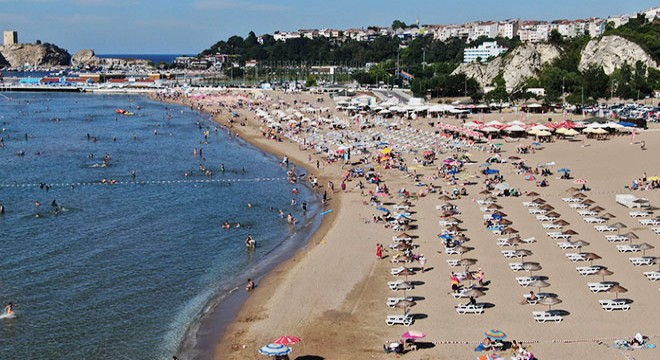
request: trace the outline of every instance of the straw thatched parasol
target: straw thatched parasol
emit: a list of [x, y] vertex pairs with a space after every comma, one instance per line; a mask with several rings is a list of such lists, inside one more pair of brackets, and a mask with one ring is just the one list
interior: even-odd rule
[[539, 263], [533, 262], [525, 262], [522, 264], [522, 268], [526, 271], [530, 272], [530, 276], [534, 271], [538, 271], [542, 269], [542, 267]]
[[551, 307], [560, 303], [563, 301], [558, 298], [554, 297], [551, 297], [547, 296], [549, 297], [544, 297], [539, 300], [538, 303], [539, 304], [549, 306], [549, 310], [551, 310]]
[[602, 259], [602, 257], [594, 253], [590, 252], [584, 255], [584, 259], [588, 261], [590, 261], [592, 265], [594, 260]]
[[577, 247], [580, 248], [591, 245], [590, 244], [590, 243], [583, 240], [576, 240], [578, 241], [571, 242], [569, 243]]
[[550, 212], [546, 214], [545, 215], [549, 217], [554, 217], [559, 218], [561, 215], [558, 213], [553, 211], [551, 212]]
[[557, 219], [559, 220], [553, 221], [553, 224], [563, 226], [561, 227], [565, 226], [570, 225], [570, 223], [562, 219]]
[[650, 250], [656, 248], [652, 245], [647, 243], [643, 243], [638, 246], [638, 248], [643, 251], [643, 256], [645, 256], [645, 252], [646, 250]]
[[525, 195], [532, 197], [541, 195], [533, 191], [528, 193]]
[[604, 281], [604, 277], [607, 276], [614, 274], [612, 273], [614, 272], [606, 268], [600, 268], [598, 271], [593, 274], [594, 275], [602, 276], [602, 281]]
[[584, 198], [588, 197], [584, 194], [580, 192], [576, 192], [578, 193], [574, 193], [573, 196], [575, 198]]
[[571, 235], [577, 235], [580, 234], [575, 231], [571, 229], [569, 229], [567, 230], [562, 232], [562, 234]]
[[616, 293], [616, 297], [618, 300], [618, 294], [620, 293], [624, 293], [628, 291], [627, 289], [623, 287], [618, 284], [615, 284], [615, 285], [608, 289], [607, 292], [614, 293]]
[[549, 283], [543, 280], [536, 280], [532, 282], [527, 286], [535, 287], [538, 289], [537, 293], [541, 291], [540, 289], [542, 288], [549, 287], [550, 285]]
[[540, 209], [547, 210], [554, 210], [554, 207], [548, 204], [543, 204], [545, 205], [540, 206]]
[[537, 199], [533, 199], [532, 202], [538, 204], [544, 204], [547, 202], [544, 199], [540, 198], [535, 198]]
[[486, 294], [482, 291], [477, 289], [471, 289], [464, 293], [465, 296], [476, 298], [484, 296]]
[[503, 232], [501, 233], [508, 234], [518, 233], [519, 231], [513, 228], [509, 227], [508, 227], [501, 231]]

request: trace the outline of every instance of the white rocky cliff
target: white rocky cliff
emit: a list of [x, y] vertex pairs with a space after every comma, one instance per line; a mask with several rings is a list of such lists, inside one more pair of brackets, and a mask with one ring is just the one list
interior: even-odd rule
[[606, 74], [609, 75], [617, 68], [626, 63], [633, 65], [638, 61], [642, 61], [648, 68], [658, 68], [658, 64], [654, 61], [648, 53], [638, 45], [619, 36], [604, 36], [604, 37], [592, 40], [586, 45], [581, 54], [581, 58], [578, 69], [583, 71], [592, 65], [601, 66]]
[[132, 66], [145, 67], [149, 64], [149, 60], [139, 59], [128, 59], [106, 58], [100, 58], [96, 56], [94, 50], [90, 49], [85, 49], [77, 52], [71, 59], [71, 65], [75, 67], [84, 68], [88, 67], [92, 68], [101, 67], [127, 67]]

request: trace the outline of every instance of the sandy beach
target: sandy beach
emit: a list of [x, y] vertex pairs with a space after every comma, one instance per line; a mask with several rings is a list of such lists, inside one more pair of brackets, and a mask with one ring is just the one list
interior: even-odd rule
[[[347, 180], [345, 192], [338, 187], [351, 165], [326, 164], [320, 156], [290, 140], [275, 141], [262, 136], [261, 123], [247, 107], [241, 107], [232, 128], [242, 139], [279, 156], [287, 155], [294, 164], [305, 167], [308, 176], [317, 175], [322, 189], [331, 180], [336, 190], [328, 194], [327, 209], [332, 209], [306, 248], [298, 252], [259, 283], [217, 345], [214, 359], [266, 358], [257, 350], [279, 336], [290, 335], [302, 338], [300, 343], [293, 345], [292, 359], [389, 359], [400, 355], [383, 353], [383, 344], [398, 339], [404, 331], [415, 330], [427, 333], [417, 350], [399, 356], [410, 359], [473, 359], [485, 354], [474, 351], [488, 329], [500, 329], [508, 335], [507, 339], [522, 342], [537, 358], [586, 359], [658, 358], [657, 349], [620, 350], [613, 347], [615, 339], [630, 339], [638, 332], [648, 336], [654, 344], [660, 334], [658, 326], [658, 282], [649, 281], [642, 273], [657, 270], [658, 266], [634, 266], [629, 259], [642, 254], [617, 252], [617, 243], [610, 242], [562, 199], [571, 197], [581, 185], [573, 184], [576, 178], [586, 179], [590, 190], [583, 194], [615, 217], [609, 223], [619, 222], [625, 225], [621, 233], [634, 232], [639, 238], [632, 243], [658, 245], [658, 235], [629, 215], [630, 209], [615, 203], [615, 194], [627, 193], [633, 179], [660, 174], [655, 154], [660, 143], [660, 133], [656, 124], [638, 133], [633, 141], [630, 135], [616, 136], [603, 141], [593, 139], [559, 140], [542, 144], [535, 153], [517, 154], [516, 146], [533, 143], [532, 137], [513, 142], [495, 139], [501, 146], [501, 157], [519, 156], [531, 167], [550, 163], [549, 187], [539, 187], [509, 162], [492, 165], [510, 186], [524, 193], [534, 191], [540, 196], [498, 197], [496, 202], [522, 238], [535, 237], [535, 242], [518, 246], [533, 253], [522, 260], [505, 258], [500, 251], [514, 248], [497, 246], [498, 236], [485, 228], [483, 214], [477, 201], [485, 198], [481, 163], [494, 154], [470, 149], [471, 163], [464, 165], [475, 185], [465, 186], [469, 195], [450, 201], [460, 212], [460, 226], [470, 241], [465, 244], [472, 249], [460, 257], [478, 260], [469, 270], [482, 269], [485, 274], [484, 295], [475, 300], [485, 305], [483, 314], [458, 314], [454, 307], [468, 299], [456, 299], [451, 295], [450, 276], [452, 271], [462, 271], [462, 267], [449, 267], [447, 260], [461, 258], [457, 255], [446, 255], [442, 242], [437, 235], [441, 230], [438, 206], [447, 203], [436, 192], [412, 200], [410, 211], [415, 227], [409, 231], [418, 247], [413, 251], [427, 258], [426, 271], [410, 276], [416, 287], [406, 294], [415, 298], [417, 304], [410, 309], [415, 321], [411, 327], [385, 325], [386, 315], [403, 314], [403, 309], [386, 307], [387, 297], [404, 296], [387, 288], [387, 282], [399, 280], [389, 270], [402, 265], [390, 263], [397, 251], [385, 251], [385, 259], [376, 259], [375, 252], [377, 242], [389, 247], [396, 232], [382, 223], [373, 223], [373, 216], [383, 214], [369, 204], [368, 190], [375, 191], [375, 185], [366, 183], [363, 193], [357, 186], [359, 179]], [[516, 277], [530, 276], [526, 271], [511, 272], [509, 262], [536, 261], [543, 268], [532, 275], [545, 277], [550, 286], [541, 290], [562, 300], [551, 309], [562, 310], [565, 315], [560, 323], [538, 323], [531, 312], [548, 310], [547, 305], [520, 305], [524, 294], [537, 289], [519, 286]], [[581, 249], [562, 250], [523, 203], [542, 197], [568, 224], [564, 228], [576, 231], [571, 240], [581, 239], [591, 244]], [[624, 293], [592, 293], [586, 283], [601, 281], [600, 276], [581, 276], [575, 269], [590, 263], [568, 261], [565, 252], [591, 251], [601, 256], [592, 264], [605, 266], [614, 273], [604, 280], [615, 281], [628, 290]], [[390, 197], [380, 198], [388, 209], [402, 200], [395, 192], [402, 187], [415, 194], [424, 189], [402, 171], [376, 165], [375, 169], [390, 189]], [[422, 181], [450, 192], [454, 187], [436, 176], [438, 164], [452, 153], [444, 149], [433, 166], [414, 165], [414, 153], [402, 153], [409, 171], [416, 171]], [[349, 117], [337, 111], [331, 99], [325, 95], [270, 92], [265, 94], [272, 99], [279, 99], [282, 107], [301, 102], [313, 104], [320, 98], [335, 116]], [[417, 135], [435, 132], [427, 119], [419, 118], [400, 130], [368, 129], [372, 131], [392, 131]], [[604, 311], [598, 301], [616, 297], [632, 300], [629, 311]], [[470, 119], [510, 121], [520, 119], [520, 114], [492, 113]], [[660, 205], [660, 191], [634, 191], [635, 196], [648, 198], [653, 205]], [[214, 100], [177, 100], [187, 105], [205, 103], [204, 110], [217, 113]], [[549, 115], [528, 115], [526, 122], [546, 122]], [[571, 168], [572, 180], [559, 179], [559, 168]], [[224, 125], [230, 117], [226, 110], [214, 117]], [[460, 126], [461, 120], [449, 118], [443, 122]], [[657, 248], [646, 251], [646, 256], [657, 256]], [[645, 141], [647, 150], [640, 150], [640, 141]], [[560, 114], [552, 114], [556, 121], [562, 121]], [[420, 268], [416, 261], [405, 266]]]

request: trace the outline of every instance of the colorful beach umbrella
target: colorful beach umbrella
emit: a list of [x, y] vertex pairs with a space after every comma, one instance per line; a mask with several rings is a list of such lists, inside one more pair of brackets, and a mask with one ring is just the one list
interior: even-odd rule
[[292, 350], [291, 348], [284, 345], [271, 343], [259, 349], [259, 353], [264, 355], [271, 356], [281, 356], [289, 354]]
[[571, 172], [571, 170], [567, 168], [562, 168], [558, 170], [558, 172], [567, 173]]
[[493, 340], [503, 340], [507, 338], [507, 336], [503, 331], [494, 329], [492, 329], [485, 332], [485, 336]]
[[423, 338], [427, 336], [425, 333], [418, 331], [407, 331], [401, 335], [402, 338], [407, 339], [411, 339], [416, 340], [414, 339], [419, 339]]
[[525, 173], [524, 179], [528, 181], [532, 181], [536, 180], [535, 176], [531, 173], [527, 173], [526, 175]]
[[587, 180], [586, 179], [578, 178], [573, 181], [574, 184], [586, 184], [587, 182]]
[[272, 343], [274, 344], [285, 345], [290, 345], [295, 344], [301, 341], [303, 339], [293, 336], [282, 336], [275, 339]]

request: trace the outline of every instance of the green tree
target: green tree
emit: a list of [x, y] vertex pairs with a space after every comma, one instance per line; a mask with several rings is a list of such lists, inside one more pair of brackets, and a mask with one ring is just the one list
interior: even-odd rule
[[399, 20], [394, 20], [391, 26], [393, 30], [396, 30], [400, 28], [404, 29], [408, 27], [405, 22], [403, 22]]

